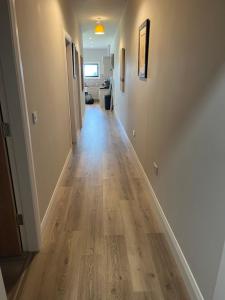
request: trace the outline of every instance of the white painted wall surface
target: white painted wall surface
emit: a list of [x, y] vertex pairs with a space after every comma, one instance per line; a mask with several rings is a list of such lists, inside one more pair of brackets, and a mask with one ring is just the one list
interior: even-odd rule
[[[66, 64], [65, 31], [71, 36], [78, 50], [79, 54], [82, 54], [82, 47], [80, 39], [80, 30], [74, 2], [65, 0], [61, 1], [41, 0], [21, 0], [16, 2], [15, 0], [22, 60], [27, 98], [27, 103], [31, 132], [31, 137], [36, 177], [37, 181], [38, 201], [41, 220], [43, 219], [64, 164], [71, 147], [71, 142], [68, 88], [68, 82]], [[38, 121], [34, 126], [31, 115], [33, 111], [38, 111]]]
[[[224, 0], [217, 0], [213, 2], [206, 0], [165, 1], [151, 0], [130, 0], [120, 26], [114, 46], [111, 51], [115, 53], [115, 68], [114, 72], [115, 92], [115, 108], [151, 182], [166, 216], [193, 273], [205, 300], [212, 300], [217, 279], [225, 238], [225, 135], [225, 41], [224, 37], [225, 20], [224, 16], [225, 4]], [[138, 28], [148, 17], [151, 21], [148, 80], [140, 80], [137, 75], [138, 57]], [[125, 93], [120, 92], [119, 54], [122, 47], [126, 48], [126, 64]], [[155, 160], [159, 167], [159, 175], [155, 177], [153, 165]], [[136, 132], [136, 137], [131, 136], [134, 128]]]

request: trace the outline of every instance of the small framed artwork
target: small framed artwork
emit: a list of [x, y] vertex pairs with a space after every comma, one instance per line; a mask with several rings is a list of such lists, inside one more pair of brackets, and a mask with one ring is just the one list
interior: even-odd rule
[[76, 48], [74, 43], [72, 43], [72, 61], [73, 73], [73, 77], [75, 80], [77, 76], [76, 75]]
[[80, 64], [81, 74], [80, 72], [81, 76], [81, 86], [83, 92], [84, 90], [84, 74], [83, 70], [84, 66], [83, 61], [83, 56], [80, 55]]
[[111, 54], [110, 58], [111, 64], [111, 68], [114, 69], [114, 54]]
[[125, 48], [123, 48], [121, 49], [120, 60], [120, 87], [122, 92], [126, 91], [125, 90]]
[[139, 40], [138, 59], [138, 74], [139, 78], [147, 78], [148, 66], [148, 58], [149, 46], [150, 26], [150, 21], [151, 20], [147, 19], [146, 20], [139, 28]]

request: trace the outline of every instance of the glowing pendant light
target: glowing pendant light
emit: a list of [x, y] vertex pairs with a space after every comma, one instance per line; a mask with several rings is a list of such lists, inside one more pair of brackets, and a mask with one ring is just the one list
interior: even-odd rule
[[105, 29], [104, 25], [100, 22], [100, 18], [97, 22], [97, 23], [95, 27], [95, 34], [96, 34], [100, 35], [105, 33]]

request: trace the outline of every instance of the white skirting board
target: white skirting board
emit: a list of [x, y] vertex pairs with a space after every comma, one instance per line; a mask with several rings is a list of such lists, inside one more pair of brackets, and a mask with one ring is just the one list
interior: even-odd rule
[[204, 300], [203, 296], [192, 273], [183, 253], [175, 236], [163, 210], [157, 197], [147, 175], [132, 144], [115, 110], [115, 115], [118, 122], [128, 143], [141, 170], [144, 178], [154, 199], [155, 210], [161, 221], [165, 231], [166, 238], [175, 259], [177, 265], [184, 281], [188, 291], [189, 295], [192, 300]]
[[43, 219], [41, 223], [41, 232], [43, 232], [47, 222], [49, 215], [50, 214], [56, 198], [56, 194], [59, 187], [64, 174], [72, 156], [72, 148], [71, 148], [66, 159], [62, 170], [59, 177], [56, 185], [49, 203], [48, 207], [46, 211]]

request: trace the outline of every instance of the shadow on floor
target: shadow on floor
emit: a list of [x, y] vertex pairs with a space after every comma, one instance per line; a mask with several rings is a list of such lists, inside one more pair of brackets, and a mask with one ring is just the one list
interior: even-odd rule
[[7, 294], [8, 300], [12, 300], [14, 299], [19, 288], [26, 270], [28, 267], [34, 256], [34, 254], [30, 253], [25, 253], [18, 257], [6, 258], [0, 258], [0, 265], [4, 282]]

